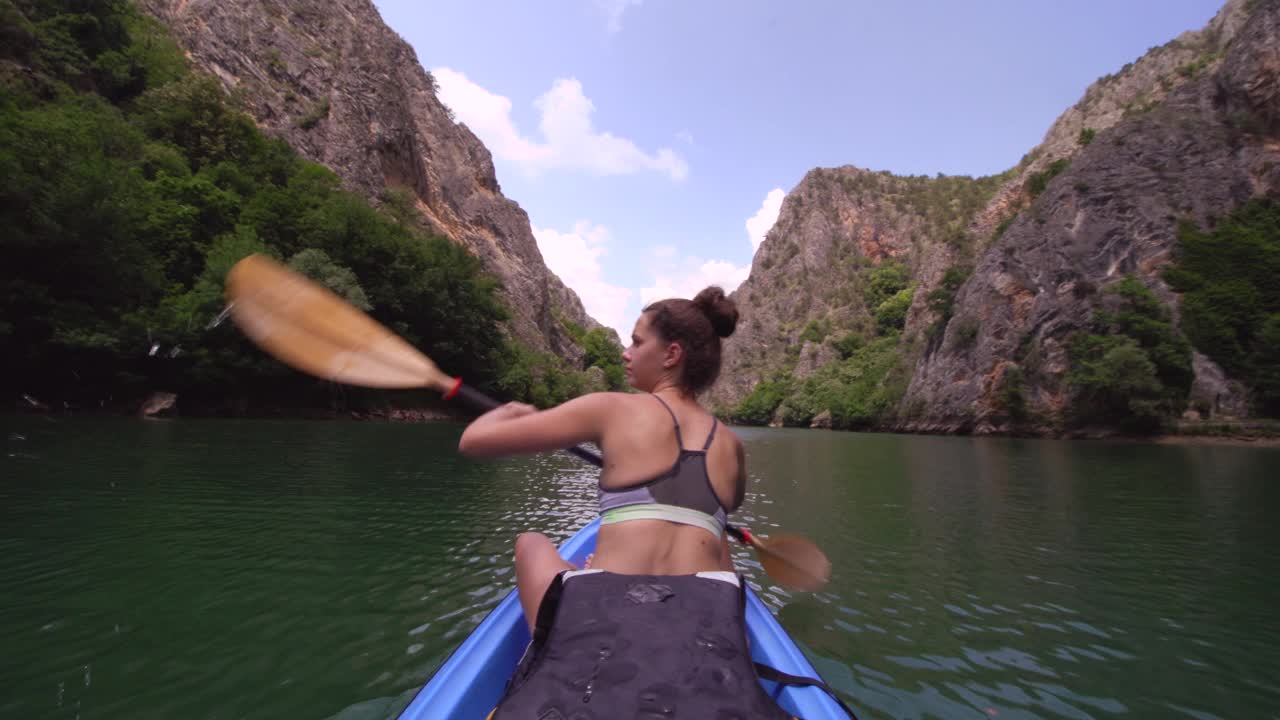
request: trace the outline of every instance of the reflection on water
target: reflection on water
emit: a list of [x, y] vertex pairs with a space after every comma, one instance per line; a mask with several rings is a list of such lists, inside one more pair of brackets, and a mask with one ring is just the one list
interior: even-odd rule
[[[511, 539], [532, 528], [562, 541], [593, 516], [595, 472], [564, 453], [496, 463], [467, 462], [452, 451], [461, 427], [340, 423], [59, 421], [0, 419], [0, 615], [0, 718], [387, 718], [396, 716], [432, 671], [512, 586]], [[735, 550], [739, 567], [826, 677], [867, 718], [1272, 717], [1280, 703], [1280, 626], [1271, 616], [1280, 599], [1277, 526], [1266, 521], [1279, 500], [1280, 451], [1250, 448], [1029, 441], [742, 429], [752, 477], [746, 505], [735, 520], [763, 534], [783, 529], [812, 537], [833, 559], [834, 580], [822, 593], [795, 595], [772, 585], [748, 550]]]

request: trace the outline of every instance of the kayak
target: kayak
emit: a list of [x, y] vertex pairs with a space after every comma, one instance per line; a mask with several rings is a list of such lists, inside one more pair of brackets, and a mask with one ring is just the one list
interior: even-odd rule
[[[400, 720], [432, 720], [448, 718], [459, 720], [484, 720], [497, 704], [530, 639], [518, 597], [513, 589], [463, 642], [427, 682], [400, 716]], [[753, 660], [792, 675], [820, 679], [810, 662], [749, 586], [746, 592], [746, 627]], [[782, 708], [805, 720], [820, 720], [849, 717], [835, 701], [820, 688], [808, 686], [780, 686], [761, 679], [761, 684]], [[560, 547], [560, 556], [579, 567], [594, 549], [599, 523], [597, 518], [580, 530]]]

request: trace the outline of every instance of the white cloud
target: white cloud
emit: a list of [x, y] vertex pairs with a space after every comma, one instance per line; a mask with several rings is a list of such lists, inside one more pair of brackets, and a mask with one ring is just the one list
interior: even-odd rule
[[618, 32], [621, 28], [621, 19], [628, 7], [641, 5], [644, 0], [594, 0], [597, 7], [606, 14], [607, 20], [607, 29], [610, 34]]
[[472, 82], [464, 75], [447, 68], [436, 68], [432, 72], [438, 86], [438, 96], [485, 144], [496, 155], [523, 165], [530, 165], [545, 161], [551, 154], [550, 148], [536, 144], [520, 136], [510, 118], [512, 103], [505, 97], [494, 94]]
[[749, 276], [750, 266], [738, 267], [728, 261], [712, 260], [700, 263], [696, 258], [686, 258], [684, 265], [693, 269], [685, 270], [672, 267], [657, 273], [652, 286], [640, 289], [641, 305], [645, 306], [654, 301], [674, 297], [691, 299], [704, 288], [710, 285], [718, 285], [723, 288], [726, 294], [733, 292]]
[[768, 193], [761, 206], [755, 215], [747, 219], [745, 223], [754, 254], [764, 240], [768, 232], [776, 222], [786, 192], [780, 188], [775, 188]]
[[633, 292], [629, 289], [609, 284], [602, 279], [598, 258], [607, 252], [608, 230], [603, 226], [579, 221], [569, 233], [550, 229], [531, 228], [546, 264], [565, 284], [576, 292], [582, 300], [588, 314], [603, 324], [617, 330], [622, 338], [630, 338], [632, 327], [625, 316], [626, 306]]
[[444, 67], [431, 70], [439, 87], [438, 96], [485, 144], [497, 157], [515, 164], [531, 176], [550, 169], [583, 170], [595, 175], [631, 174], [642, 171], [660, 171], [678, 182], [688, 175], [688, 163], [671, 148], [661, 148], [653, 153], [646, 153], [630, 140], [594, 129], [591, 116], [595, 109], [594, 104], [584, 93], [581, 83], [573, 78], [558, 78], [548, 91], [535, 100], [534, 105], [540, 115], [539, 128], [543, 140], [522, 136], [511, 117], [512, 103], [508, 98], [492, 93], [471, 81], [462, 73]]

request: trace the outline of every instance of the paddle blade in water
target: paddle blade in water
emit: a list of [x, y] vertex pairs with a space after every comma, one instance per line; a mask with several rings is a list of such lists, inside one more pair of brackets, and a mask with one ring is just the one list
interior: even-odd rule
[[232, 318], [252, 341], [281, 361], [307, 373], [335, 382], [377, 388], [407, 388], [428, 386], [447, 391], [452, 381], [427, 358], [403, 340], [328, 290], [262, 255], [252, 255], [237, 263], [228, 274], [226, 288]]
[[784, 587], [805, 591], [815, 591], [823, 588], [830, 579], [831, 565], [825, 554], [811, 541], [803, 537], [792, 535], [778, 535], [765, 538], [754, 537], [752, 545], [759, 551], [759, 559], [766, 573]]

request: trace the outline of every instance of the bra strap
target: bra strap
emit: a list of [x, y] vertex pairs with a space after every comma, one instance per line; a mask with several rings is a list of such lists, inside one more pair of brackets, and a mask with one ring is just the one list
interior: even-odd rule
[[651, 395], [659, 401], [671, 416], [674, 427], [679, 450], [683, 452], [684, 448], [679, 423], [674, 413], [667, 403], [659, 396], [655, 394]]
[[703, 452], [707, 451], [710, 447], [714, 439], [716, 430], [718, 425], [718, 421], [713, 415], [713, 425], [710, 432], [705, 444], [704, 443]]

